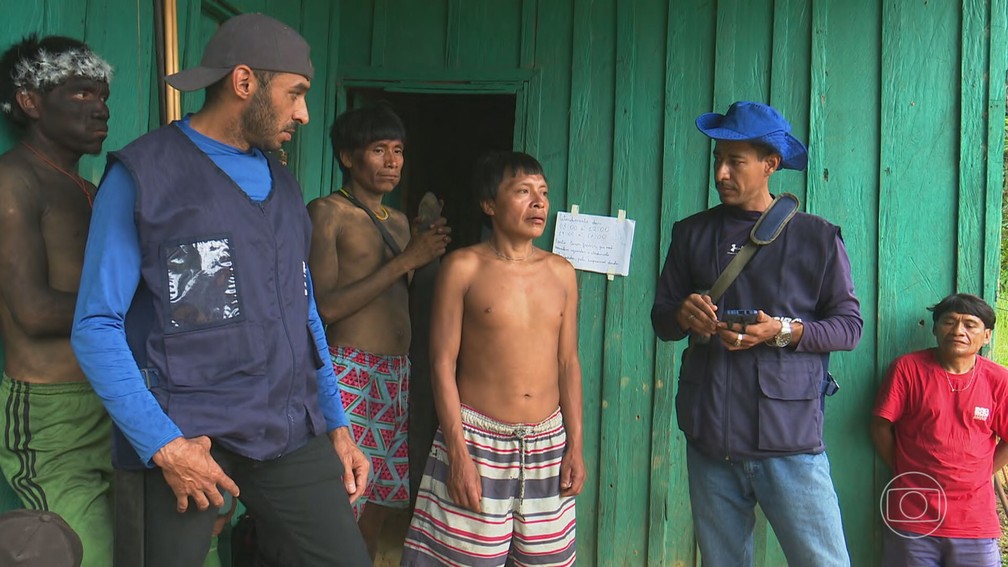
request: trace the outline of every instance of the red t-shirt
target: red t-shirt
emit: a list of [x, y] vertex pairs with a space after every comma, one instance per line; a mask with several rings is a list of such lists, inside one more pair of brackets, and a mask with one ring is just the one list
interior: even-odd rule
[[[1008, 369], [977, 355], [971, 384], [971, 374], [947, 376], [935, 357], [935, 349], [906, 354], [894, 361], [878, 393], [874, 414], [895, 424], [894, 479], [882, 496], [881, 508], [887, 524], [896, 529], [942, 537], [969, 538], [995, 538], [1001, 536], [992, 483], [993, 456], [998, 437], [1008, 435]], [[952, 391], [951, 385], [962, 391]]]

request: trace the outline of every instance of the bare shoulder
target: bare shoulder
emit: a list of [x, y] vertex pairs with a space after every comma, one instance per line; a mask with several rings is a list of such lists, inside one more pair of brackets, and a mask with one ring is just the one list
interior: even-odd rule
[[478, 250], [478, 245], [473, 245], [450, 252], [442, 258], [438, 276], [443, 280], [451, 280], [467, 288], [478, 276], [484, 266], [485, 260]]
[[334, 231], [341, 225], [342, 219], [346, 218], [346, 206], [353, 206], [344, 198], [334, 193], [329, 195], [317, 198], [311, 201], [307, 206], [308, 212], [314, 228], [329, 231]]
[[440, 271], [463, 272], [475, 272], [480, 266], [482, 260], [476, 249], [478, 245], [474, 245], [459, 249], [449, 253], [442, 258]]
[[543, 260], [547, 267], [556, 275], [561, 278], [575, 278], [575, 270], [572, 264], [564, 257], [544, 250], [546, 256], [544, 260]]
[[38, 204], [39, 194], [38, 188], [39, 181], [35, 172], [27, 163], [15, 156], [13, 152], [8, 152], [0, 156], [0, 202], [4, 203], [4, 211], [8, 213], [13, 206], [18, 208]]
[[345, 206], [351, 204], [344, 198], [335, 193], [324, 196], [314, 199], [307, 205], [309, 212], [313, 219], [317, 216], [322, 217], [336, 216]]

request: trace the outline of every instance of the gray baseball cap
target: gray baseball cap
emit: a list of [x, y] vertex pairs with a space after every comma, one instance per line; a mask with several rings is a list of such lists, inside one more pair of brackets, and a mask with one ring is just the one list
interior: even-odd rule
[[19, 509], [7, 512], [0, 516], [0, 565], [8, 566], [57, 567], [79, 567], [82, 560], [83, 550], [80, 538], [58, 514], [48, 511]]
[[255, 70], [291, 73], [302, 75], [309, 79], [313, 79], [314, 71], [310, 56], [310, 47], [302, 36], [292, 28], [271, 17], [256, 13], [236, 15], [223, 23], [206, 45], [200, 65], [168, 76], [165, 81], [180, 91], [191, 91], [206, 88], [224, 77], [233, 70], [235, 66], [244, 64]]

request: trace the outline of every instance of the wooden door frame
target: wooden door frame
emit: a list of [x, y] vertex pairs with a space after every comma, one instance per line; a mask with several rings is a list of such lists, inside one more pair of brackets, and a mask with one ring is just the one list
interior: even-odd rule
[[482, 73], [476, 78], [471, 71], [463, 75], [455, 72], [431, 74], [418, 78], [404, 77], [402, 73], [393, 73], [384, 69], [356, 69], [337, 76], [336, 100], [326, 102], [334, 107], [333, 117], [348, 109], [348, 93], [350, 89], [367, 88], [378, 88], [393, 92], [433, 94], [499, 94], [515, 96], [515, 119], [512, 149], [535, 154], [538, 148], [540, 95], [540, 75], [537, 70], [525, 69], [511, 69], [494, 72]]
[[[415, 93], [468, 94], [502, 94], [515, 96], [515, 120], [512, 148], [538, 156], [541, 98], [541, 73], [536, 69], [524, 69], [470, 70], [464, 73], [455, 70], [435, 71], [428, 70], [413, 76], [403, 71], [392, 71], [382, 68], [356, 67], [337, 70], [328, 83], [336, 94], [335, 98], [328, 96], [325, 102], [325, 113], [327, 117], [327, 128], [338, 115], [348, 109], [348, 90], [360, 88], [379, 88], [397, 92]], [[322, 166], [322, 187], [338, 187], [339, 173], [334, 160], [325, 160]]]

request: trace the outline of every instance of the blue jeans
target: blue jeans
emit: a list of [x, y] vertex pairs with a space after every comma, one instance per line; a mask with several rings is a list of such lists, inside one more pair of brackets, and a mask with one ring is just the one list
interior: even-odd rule
[[759, 504], [779, 541], [790, 566], [830, 567], [850, 566], [850, 559], [846, 548], [838, 502], [830, 476], [828, 459], [825, 453], [798, 455], [741, 461], [729, 461], [707, 457], [687, 443], [687, 463], [692, 514], [704, 567], [737, 567], [753, 565], [753, 532], [755, 521], [754, 506]]
[[881, 565], [903, 565], [911, 567], [1000, 567], [1001, 563], [997, 538], [956, 538], [927, 536], [901, 531], [895, 533], [886, 526], [883, 530], [883, 548]]

